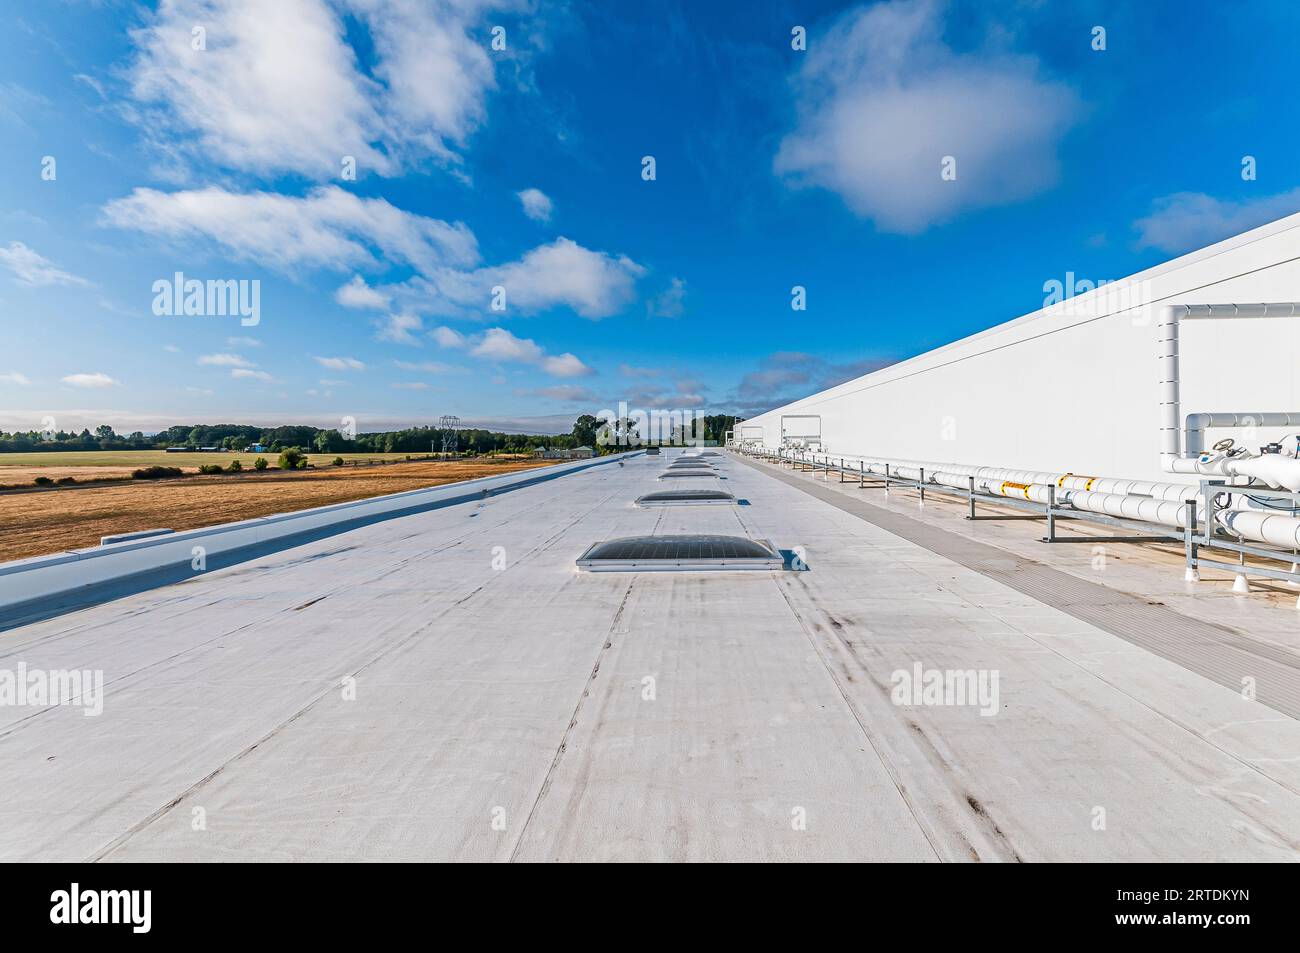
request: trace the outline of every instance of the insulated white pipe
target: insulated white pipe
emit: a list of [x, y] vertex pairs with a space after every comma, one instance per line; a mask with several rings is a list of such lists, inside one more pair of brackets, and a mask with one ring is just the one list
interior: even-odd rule
[[[887, 464], [891, 475], [918, 481], [923, 466], [927, 482], [963, 490], [969, 489], [969, 479], [975, 476], [975, 489], [979, 492], [1016, 499], [1023, 499], [1046, 505], [1053, 499], [1052, 484], [1056, 485], [1055, 499], [1058, 504], [1101, 514], [1161, 523], [1165, 525], [1182, 527], [1185, 500], [1198, 498], [1199, 488], [1183, 484], [1154, 484], [1137, 481], [1104, 480], [1038, 471], [1015, 471], [993, 468], [934, 463], [920, 464], [914, 461], [890, 461], [868, 464], [864, 462], [865, 471], [883, 476]], [[1109, 485], [1130, 486], [1160, 490], [1160, 496], [1107, 491]]]
[[[863, 472], [889, 476], [919, 481], [923, 468], [926, 483], [968, 491], [970, 478], [975, 476], [975, 489], [983, 493], [1045, 504], [1052, 498], [1051, 484], [1057, 486], [1056, 501], [1059, 506], [1130, 520], [1183, 529], [1186, 517], [1186, 500], [1196, 500], [1198, 519], [1205, 519], [1205, 506], [1197, 486], [1076, 475], [908, 460], [869, 460], [859, 456]], [[1240, 537], [1289, 549], [1300, 546], [1300, 519], [1267, 511], [1225, 508], [1216, 510], [1217, 523]], [[1264, 458], [1252, 458], [1242, 463], [1289, 459], [1270, 454]], [[1222, 492], [1236, 495], [1250, 490], [1245, 487], [1225, 487]], [[829, 465], [831, 458], [810, 453], [810, 459]]]
[[1185, 503], [1117, 494], [1084, 491], [1073, 491], [1065, 502], [1076, 509], [1134, 521], [1149, 522], [1181, 529], [1185, 524], [1186, 508]]
[[1300, 547], [1300, 521], [1287, 516], [1256, 510], [1231, 510], [1219, 513], [1219, 521], [1232, 532], [1244, 537], [1291, 549]]
[[919, 470], [923, 466], [929, 481], [966, 490], [969, 476], [977, 477], [977, 489], [1002, 495], [1017, 495], [1000, 493], [997, 488], [1001, 483], [1047, 486], [1054, 483], [1059, 491], [1078, 490], [1156, 498], [1180, 503], [1199, 494], [1198, 487], [1182, 483], [1160, 483], [1045, 471], [1018, 470], [947, 463], [890, 459], [876, 462], [874, 468], [862, 457], [868, 473], [883, 474], [883, 467], [887, 462], [891, 467], [891, 473], [915, 480], [919, 478]]

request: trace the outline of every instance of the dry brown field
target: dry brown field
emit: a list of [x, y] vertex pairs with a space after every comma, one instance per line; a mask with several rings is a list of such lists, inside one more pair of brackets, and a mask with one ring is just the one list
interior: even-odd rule
[[159, 528], [182, 530], [366, 498], [549, 465], [557, 461], [480, 459], [475, 460], [402, 462], [372, 467], [342, 467], [290, 472], [268, 471], [216, 476], [189, 476], [174, 480], [125, 482], [0, 494], [0, 562], [95, 545], [105, 535]]

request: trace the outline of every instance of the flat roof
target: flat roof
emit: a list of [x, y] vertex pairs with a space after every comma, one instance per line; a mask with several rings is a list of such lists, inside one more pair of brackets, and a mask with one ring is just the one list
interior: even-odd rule
[[[0, 635], [0, 668], [103, 670], [103, 714], [87, 718], [80, 707], [0, 707], [0, 860], [90, 860], [1293, 860], [1300, 831], [1300, 721], [1067, 611], [1084, 589], [1030, 596], [990, 568], [893, 533], [764, 469], [733, 462], [719, 484], [750, 505], [642, 509], [631, 502], [656, 488], [664, 460], [640, 457], [488, 498], [377, 523], [168, 586], [20, 627]], [[592, 542], [613, 537], [698, 533], [762, 538], [798, 555], [803, 571], [584, 573], [573, 563]], [[967, 674], [988, 689], [979, 704], [943, 694]], [[933, 672], [941, 679], [937, 701], [922, 690]], [[915, 695], [897, 673], [918, 674]]]

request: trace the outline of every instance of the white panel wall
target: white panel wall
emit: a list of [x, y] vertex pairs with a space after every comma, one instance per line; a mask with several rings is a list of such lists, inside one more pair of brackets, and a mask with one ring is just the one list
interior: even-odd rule
[[[1047, 308], [743, 422], [741, 428], [762, 427], [766, 446], [779, 446], [782, 414], [821, 414], [824, 450], [837, 453], [1153, 479], [1163, 476], [1158, 461], [1155, 314], [1157, 304], [1300, 301], [1300, 215], [1294, 215], [1133, 276], [1124, 285], [1128, 294], [1142, 293], [1124, 301], [1114, 285]], [[1181, 346], [1182, 412], [1300, 411], [1300, 319], [1183, 322]], [[913, 314], [925, 315], [963, 306], [959, 293], [918, 303]], [[1286, 432], [1262, 429], [1248, 441], [1252, 449]], [[1242, 433], [1209, 433], [1210, 441], [1229, 434], [1241, 440]], [[868, 320], [895, 320], [894, 315], [865, 315]]]

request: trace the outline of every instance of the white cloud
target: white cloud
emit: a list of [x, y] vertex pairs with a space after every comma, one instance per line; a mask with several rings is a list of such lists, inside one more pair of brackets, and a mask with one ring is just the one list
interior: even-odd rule
[[[540, 246], [526, 253], [519, 261], [493, 268], [481, 269], [475, 274], [489, 287], [499, 285], [506, 289], [508, 310], [531, 314], [562, 305], [567, 306], [583, 317], [598, 319], [618, 312], [635, 297], [635, 280], [645, 273], [645, 269], [625, 256], [615, 256], [587, 249], [568, 239], [562, 237], [547, 245]], [[490, 296], [483, 294], [474, 303], [485, 308]]]
[[468, 33], [479, 26], [482, 13], [492, 7], [508, 5], [502, 0], [494, 3], [489, 0], [344, 0], [350, 7], [365, 16], [371, 28], [378, 61], [373, 70], [385, 87], [380, 107], [393, 140], [410, 152], [448, 157], [452, 146], [461, 145], [486, 116], [486, 93], [496, 86], [492, 59], [483, 40]]
[[230, 377], [237, 379], [253, 379], [265, 382], [269, 382], [273, 381], [273, 376], [264, 371], [254, 370], [247, 368], [232, 368]]
[[430, 385], [425, 382], [395, 382], [391, 385], [394, 389], [413, 390], [424, 390], [428, 389]]
[[566, 378], [573, 378], [591, 375], [594, 371], [574, 355], [567, 352], [563, 354], [544, 358], [541, 363], [542, 368], [553, 377]]
[[65, 376], [61, 378], [62, 382], [74, 387], [89, 389], [96, 389], [116, 386], [120, 383], [105, 373], [94, 372], [96, 373], [78, 373]]
[[394, 365], [400, 369], [434, 374], [455, 373], [460, 369], [452, 365], [437, 361], [415, 362], [401, 361], [394, 361]]
[[1300, 211], [1300, 188], [1284, 193], [1236, 202], [1217, 199], [1202, 193], [1177, 193], [1157, 199], [1150, 215], [1133, 223], [1139, 233], [1138, 248], [1150, 247], [1171, 253], [1178, 253], [1206, 246], [1291, 214]]
[[599, 396], [589, 389], [576, 385], [558, 385], [524, 392], [525, 396], [535, 396], [557, 401], [572, 403], [583, 403], [596, 404], [601, 402]]
[[[964, 210], [1010, 203], [1034, 196], [1054, 183], [1058, 175], [1057, 145], [1080, 111], [1077, 95], [1070, 87], [1041, 78], [1033, 58], [993, 52], [957, 52], [944, 43], [942, 6], [934, 0], [899, 0], [853, 11], [810, 46], [795, 82], [799, 116], [797, 128], [782, 141], [773, 168], [795, 182], [836, 191], [856, 214], [872, 219], [882, 231], [915, 234]], [[951, 182], [940, 178], [943, 157], [955, 156], [957, 177]]]
[[0, 373], [0, 383], [7, 383], [22, 386], [26, 386], [30, 384], [30, 380], [23, 374], [19, 372]]
[[94, 91], [102, 101], [108, 99], [103, 85], [99, 80], [89, 75], [82, 73], [75, 73], [72, 78], [76, 81], [83, 83]]
[[505, 313], [531, 315], [564, 305], [583, 317], [597, 319], [617, 313], [636, 297], [635, 282], [646, 270], [626, 256], [590, 250], [563, 236], [551, 243], [534, 248], [512, 263], [467, 270], [443, 268], [391, 289], [401, 294], [407, 308], [459, 315], [476, 314], [496, 315], [491, 310], [495, 287], [505, 288]]
[[540, 222], [549, 222], [553, 209], [553, 202], [545, 193], [535, 188], [529, 188], [516, 193], [522, 205], [525, 215], [532, 220]]
[[[138, 118], [144, 128], [159, 131], [160, 144], [182, 155], [210, 157], [233, 168], [265, 173], [298, 172], [321, 180], [339, 175], [343, 155], [355, 156], [360, 174], [394, 175], [428, 157], [455, 164], [457, 151], [486, 115], [486, 94], [496, 86], [493, 65], [484, 43], [468, 34], [480, 28], [483, 13], [495, 4], [476, 0], [236, 0], [168, 0], [131, 35], [136, 51], [129, 74], [133, 96], [144, 105]], [[344, 15], [375, 56], [365, 73], [345, 31]], [[206, 29], [206, 50], [192, 50], [191, 32], [196, 23]]]
[[529, 364], [536, 366], [551, 376], [561, 378], [572, 378], [590, 375], [596, 373], [575, 355], [567, 352], [557, 355], [548, 355], [545, 350], [533, 340], [518, 337], [501, 327], [489, 328], [481, 334], [468, 337], [448, 328], [441, 327], [434, 330], [434, 335], [445, 348], [467, 348], [470, 356], [489, 361]]
[[634, 389], [621, 397], [627, 401], [630, 406], [642, 408], [661, 409], [676, 409], [697, 408], [707, 403], [706, 397], [698, 393], [680, 390], [676, 392], [655, 387]]
[[[383, 124], [372, 101], [373, 90], [356, 69], [354, 56], [344, 41], [336, 16], [322, 0], [283, 0], [269, 5], [252, 0], [171, 0], [162, 4], [146, 26], [131, 33], [138, 52], [131, 68], [132, 93], [138, 101], [160, 104], [159, 115], [148, 115], [150, 123], [167, 122], [180, 138], [183, 132], [198, 134], [194, 147], [233, 167], [262, 171], [301, 171], [321, 178], [337, 173], [341, 155], [352, 154], [364, 165], [386, 173], [392, 163], [370, 144], [381, 134]], [[198, 24], [206, 30], [207, 50], [193, 50], [191, 30]]]
[[238, 354], [224, 353], [217, 353], [200, 356], [196, 362], [201, 365], [239, 367], [247, 368], [256, 365]]
[[361, 361], [352, 357], [326, 357], [316, 356], [315, 359], [317, 363], [326, 368], [336, 370], [363, 370], [366, 365]]
[[337, 303], [345, 307], [358, 309], [379, 310], [387, 308], [391, 299], [390, 295], [381, 292], [373, 288], [359, 275], [355, 275], [348, 283], [337, 289], [334, 296]]
[[168, 239], [205, 239], [216, 242], [232, 257], [292, 274], [303, 267], [335, 271], [358, 266], [402, 265], [414, 269], [417, 276], [403, 283], [374, 289], [358, 275], [336, 291], [335, 300], [348, 307], [386, 309], [395, 297], [400, 310], [414, 314], [489, 315], [495, 286], [505, 287], [508, 313], [532, 314], [563, 305], [593, 320], [617, 313], [636, 297], [636, 282], [646, 270], [626, 256], [588, 249], [565, 237], [532, 249], [517, 260], [500, 265], [480, 266], [476, 237], [467, 226], [406, 212], [379, 198], [361, 198], [335, 186], [322, 186], [301, 197], [264, 192], [234, 193], [217, 187], [168, 193], [142, 187], [103, 206], [102, 220], [107, 225], [140, 231]]
[[377, 337], [382, 340], [405, 344], [419, 344], [413, 333], [421, 331], [424, 326], [419, 316], [408, 313], [395, 313], [388, 315], [378, 322], [379, 330]]
[[228, 346], [233, 347], [253, 347], [251, 348], [261, 347], [262, 343], [259, 339], [248, 337], [228, 337], [227, 342]]
[[[773, 407], [876, 371], [893, 363], [888, 359], [869, 358], [846, 364], [834, 364], [821, 357], [803, 352], [776, 352], [764, 358], [759, 369], [745, 374], [738, 384], [731, 400], [749, 416]], [[680, 381], [678, 385], [698, 382]]]
[[469, 352], [474, 356], [490, 360], [530, 363], [538, 363], [544, 355], [544, 350], [532, 340], [519, 338], [502, 328], [489, 328]]
[[21, 242], [12, 241], [7, 248], [0, 247], [0, 264], [8, 268], [15, 275], [15, 280], [21, 284], [33, 287], [44, 287], [54, 285], [88, 285], [85, 280], [60, 269], [50, 261]]
[[375, 265], [377, 253], [387, 260], [429, 272], [445, 265], [468, 266], [478, 262], [477, 243], [471, 231], [461, 223], [451, 224], [400, 210], [383, 199], [359, 197], [336, 186], [321, 186], [301, 198], [267, 192], [235, 193], [216, 187], [169, 193], [138, 187], [129, 196], [111, 201], [102, 209], [105, 223], [168, 238], [205, 238], [218, 242], [232, 257], [287, 271], [302, 267], [336, 269], [360, 264]]
[[656, 297], [647, 302], [647, 313], [653, 317], [678, 318], [684, 313], [684, 302], [686, 287], [684, 280], [675, 276], [671, 281], [669, 287]]
[[624, 363], [619, 365], [619, 371], [623, 376], [636, 378], [641, 377], [654, 377], [658, 376], [662, 373], [661, 369], [656, 368], [638, 367]]
[[438, 326], [431, 333], [435, 341], [440, 347], [452, 349], [464, 349], [467, 345], [467, 341], [464, 335], [446, 326]]

